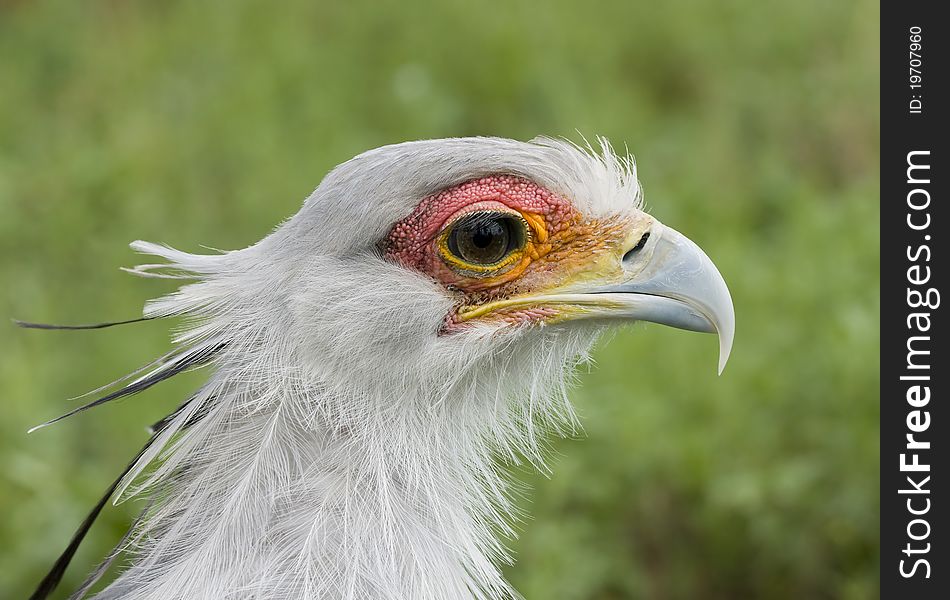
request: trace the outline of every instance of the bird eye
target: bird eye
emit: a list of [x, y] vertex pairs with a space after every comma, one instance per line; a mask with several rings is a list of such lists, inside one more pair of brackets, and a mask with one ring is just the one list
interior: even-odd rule
[[480, 212], [463, 216], [450, 226], [443, 237], [442, 246], [443, 256], [451, 266], [455, 266], [474, 274], [489, 274], [506, 265], [509, 258], [516, 258], [515, 253], [524, 247], [527, 233], [527, 227], [523, 220], [515, 215], [497, 212]]

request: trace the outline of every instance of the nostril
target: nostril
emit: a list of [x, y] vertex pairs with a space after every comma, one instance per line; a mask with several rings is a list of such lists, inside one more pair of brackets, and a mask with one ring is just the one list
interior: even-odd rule
[[650, 232], [645, 232], [635, 246], [625, 253], [622, 259], [623, 262], [627, 262], [629, 260], [633, 260], [636, 253], [644, 247], [650, 236]]

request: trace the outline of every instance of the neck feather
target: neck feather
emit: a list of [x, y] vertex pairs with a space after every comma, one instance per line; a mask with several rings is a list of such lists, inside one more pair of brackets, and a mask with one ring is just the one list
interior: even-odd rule
[[494, 534], [512, 535], [513, 514], [504, 476], [495, 463], [495, 433], [478, 424], [498, 423], [497, 415], [477, 415], [466, 407], [477, 400], [463, 397], [422, 414], [397, 408], [427, 403], [432, 399], [398, 397], [390, 414], [377, 413], [378, 421], [352, 428], [300, 408], [337, 405], [326, 389], [256, 390], [225, 385], [219, 394], [204, 394], [205, 410], [196, 405], [178, 415], [170, 426], [180, 428], [202, 410], [206, 413], [177, 435], [170, 455], [136, 491], [151, 495], [154, 503], [129, 539], [134, 563], [102, 594], [102, 598], [382, 598], [389, 599], [504, 598], [517, 597], [502, 577], [497, 565], [510, 559]]

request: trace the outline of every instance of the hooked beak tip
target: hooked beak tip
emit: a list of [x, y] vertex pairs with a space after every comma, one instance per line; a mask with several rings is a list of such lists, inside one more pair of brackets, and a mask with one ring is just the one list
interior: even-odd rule
[[730, 327], [727, 331], [719, 331], [719, 352], [718, 375], [721, 376], [730, 357], [734, 334], [734, 327]]
[[649, 240], [639, 252], [630, 252], [624, 259], [624, 267], [631, 275], [625, 282], [600, 290], [621, 297], [625, 308], [619, 311], [619, 316], [654, 322], [692, 331], [717, 333], [719, 338], [718, 372], [721, 376], [730, 355], [734, 338], [735, 320], [733, 301], [724, 279], [709, 257], [690, 239], [671, 228], [657, 222], [652, 226]]

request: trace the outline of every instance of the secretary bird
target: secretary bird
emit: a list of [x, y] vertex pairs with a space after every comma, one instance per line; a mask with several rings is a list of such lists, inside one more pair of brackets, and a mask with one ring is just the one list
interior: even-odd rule
[[[498, 569], [513, 559], [499, 538], [514, 536], [515, 511], [500, 463], [525, 461], [543, 468], [545, 435], [572, 433], [578, 423], [565, 391], [574, 366], [585, 358], [600, 333], [613, 325], [640, 320], [719, 335], [719, 371], [725, 365], [733, 341], [734, 315], [728, 288], [712, 262], [692, 241], [644, 212], [634, 163], [601, 140], [599, 150], [545, 137], [527, 143], [488, 137], [409, 142], [370, 150], [334, 168], [292, 217], [251, 248], [201, 256], [138, 240], [131, 248], [165, 261], [129, 269], [137, 275], [190, 281], [171, 294], [148, 303], [140, 320], [183, 316], [188, 327], [174, 338], [174, 350], [111, 385], [112, 392], [49, 423], [97, 405], [141, 391], [190, 368], [212, 365], [207, 383], [152, 429], [152, 437], [90, 514], [32, 598], [45, 598], [55, 588], [83, 536], [109, 498], [142, 497], [146, 507], [116, 548], [71, 597], [84, 598], [119, 555], [125, 558], [119, 576], [93, 597], [100, 600], [243, 599], [423, 600], [520, 598]], [[29, 327], [97, 328], [121, 323], [66, 327], [20, 323]]]

